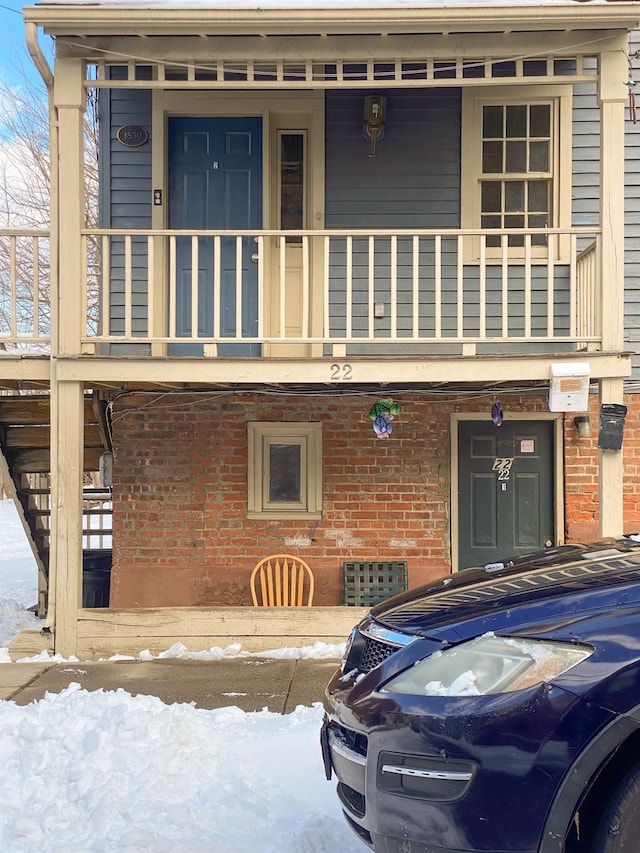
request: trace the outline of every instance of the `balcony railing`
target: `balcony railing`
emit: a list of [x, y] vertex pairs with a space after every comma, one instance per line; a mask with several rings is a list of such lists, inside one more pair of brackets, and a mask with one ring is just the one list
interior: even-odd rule
[[601, 299], [599, 264], [599, 241], [595, 240], [578, 254], [576, 267], [577, 273], [577, 293], [578, 297], [576, 302], [578, 333], [583, 334], [585, 343], [598, 338], [600, 333], [600, 297]]
[[0, 349], [5, 348], [8, 343], [12, 349], [37, 346], [47, 347], [50, 340], [50, 241], [48, 229], [0, 229]]
[[[537, 352], [600, 346], [601, 287], [598, 262], [600, 238], [597, 228], [518, 231], [423, 230], [409, 231], [374, 230], [268, 231], [88, 230], [82, 233], [86, 327], [78, 336], [84, 352], [100, 354], [185, 355], [301, 355], [300, 346], [309, 345], [304, 356], [377, 355], [414, 353]], [[44, 232], [0, 232], [2, 267], [0, 271], [0, 343], [48, 341], [48, 238]], [[23, 267], [16, 259], [30, 240], [32, 260]]]

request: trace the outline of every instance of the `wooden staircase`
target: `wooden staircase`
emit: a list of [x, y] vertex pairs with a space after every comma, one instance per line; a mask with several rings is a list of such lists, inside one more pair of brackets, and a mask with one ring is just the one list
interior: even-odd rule
[[[45, 616], [48, 582], [50, 513], [51, 506], [50, 483], [50, 401], [48, 393], [0, 394], [0, 478], [17, 506], [38, 567], [38, 615]], [[104, 489], [95, 489], [94, 484], [101, 454], [111, 449], [107, 431], [106, 404], [97, 394], [87, 394], [84, 403], [84, 446], [85, 500], [88, 505], [96, 493], [104, 493]], [[91, 532], [88, 527], [83, 532], [86, 537]], [[98, 507], [96, 512], [105, 512]]]

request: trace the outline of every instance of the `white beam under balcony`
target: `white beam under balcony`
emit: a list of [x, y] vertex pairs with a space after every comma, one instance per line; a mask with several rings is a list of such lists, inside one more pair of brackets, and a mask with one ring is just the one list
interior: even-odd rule
[[58, 361], [58, 379], [83, 381], [90, 387], [97, 384], [112, 387], [177, 383], [192, 387], [199, 384], [250, 385], [259, 383], [274, 384], [320, 384], [346, 387], [363, 383], [409, 383], [413, 384], [459, 382], [480, 383], [513, 382], [549, 382], [551, 365], [561, 360], [589, 361], [593, 380], [608, 377], [624, 378], [630, 375], [631, 363], [629, 353], [607, 353], [581, 352], [561, 357], [549, 356], [503, 355], [466, 357], [419, 357], [291, 359], [283, 358], [272, 359], [142, 358], [65, 358]]

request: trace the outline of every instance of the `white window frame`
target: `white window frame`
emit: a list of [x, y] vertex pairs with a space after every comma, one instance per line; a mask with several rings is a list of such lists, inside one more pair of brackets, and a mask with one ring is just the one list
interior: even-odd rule
[[308, 227], [307, 205], [308, 201], [308, 134], [306, 128], [278, 128], [276, 132], [277, 144], [277, 206], [276, 217], [278, 230], [283, 230], [282, 215], [282, 206], [284, 185], [283, 180], [283, 168], [285, 164], [282, 159], [282, 140], [285, 135], [299, 135], [302, 139], [302, 171], [301, 175], [302, 185], [302, 222], [300, 227], [304, 230]]
[[[567, 85], [481, 87], [464, 89], [462, 97], [461, 217], [461, 228], [479, 231], [481, 226], [482, 137], [483, 107], [487, 105], [532, 104], [550, 103], [551, 107], [551, 138], [550, 165], [552, 188], [550, 203], [551, 222], [549, 227], [567, 229], [571, 226], [572, 171], [572, 87]], [[556, 247], [552, 257], [555, 262], [568, 262], [570, 253], [570, 242], [567, 235], [548, 243]], [[465, 240], [464, 262], [471, 263], [480, 261], [480, 237]], [[550, 259], [548, 247], [532, 246], [529, 251], [532, 262], [546, 262]], [[503, 257], [503, 248], [487, 247], [485, 252], [486, 262], [500, 262]], [[506, 249], [508, 260], [524, 260], [525, 247], [510, 246]]]
[[[322, 423], [283, 422], [248, 422], [248, 496], [247, 517], [266, 519], [322, 519]], [[275, 443], [297, 445], [300, 449], [300, 501], [275, 502], [269, 500], [270, 461], [269, 446]]]

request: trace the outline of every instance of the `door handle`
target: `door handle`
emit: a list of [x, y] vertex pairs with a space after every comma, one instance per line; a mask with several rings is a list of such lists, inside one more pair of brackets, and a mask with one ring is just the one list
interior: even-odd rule
[[252, 262], [254, 263], [258, 263], [259, 259], [259, 255], [256, 251], [256, 253], [252, 253], [251, 258]]

